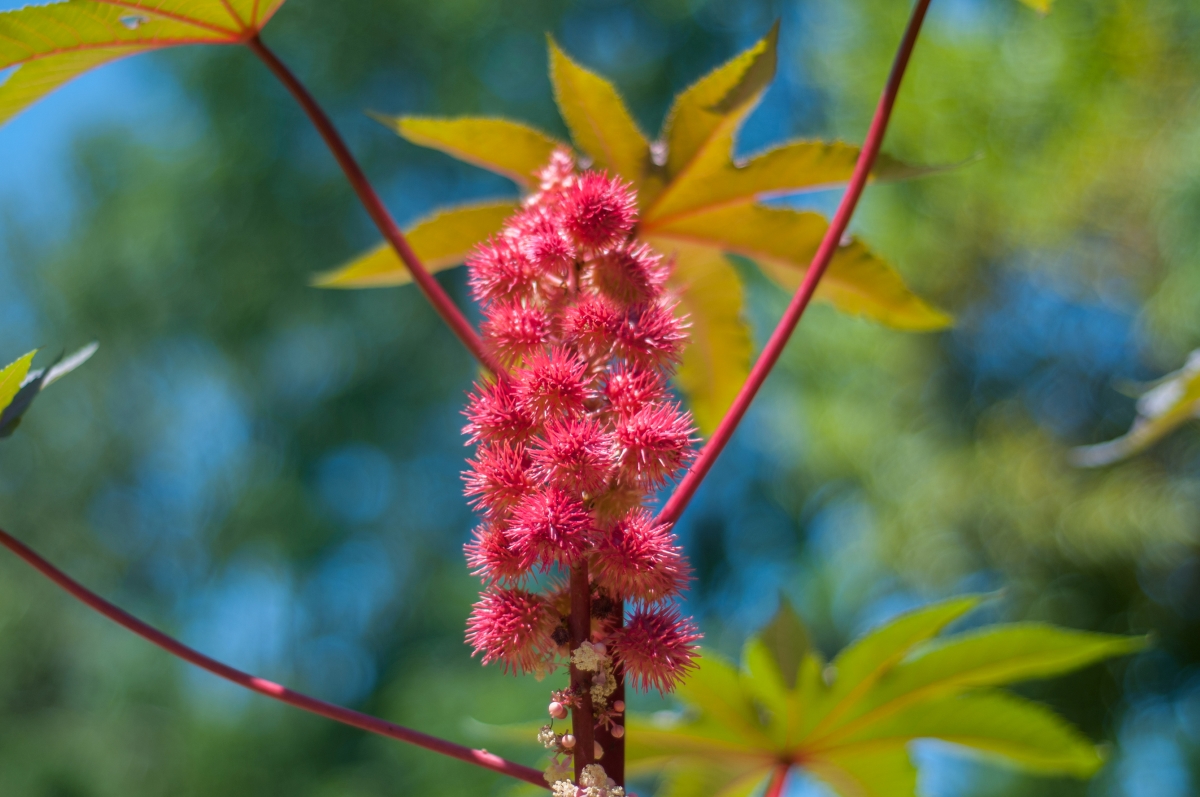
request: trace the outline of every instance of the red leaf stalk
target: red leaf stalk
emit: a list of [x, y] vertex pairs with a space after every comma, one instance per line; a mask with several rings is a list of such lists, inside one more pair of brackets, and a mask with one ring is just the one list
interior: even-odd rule
[[258, 693], [308, 712], [373, 733], [417, 746], [542, 787], [547, 788], [542, 772], [501, 758], [485, 751], [466, 747], [365, 714], [317, 699], [264, 679], [247, 674], [196, 651], [138, 619], [87, 589], [53, 566], [24, 544], [0, 529], [0, 543], [85, 605], [175, 656], [231, 682]]
[[466, 347], [486, 367], [499, 375], [505, 372], [485, 350], [476, 331], [423, 264], [412, 248], [324, 110], [299, 80], [256, 35], [246, 40], [246, 45], [286, 87], [302, 107], [328, 146], [366, 210], [382, 234], [408, 268], [414, 280], [436, 311]]
[[781, 797], [785, 786], [790, 769], [790, 764], [781, 764], [774, 772], [763, 797]]
[[740, 423], [754, 398], [776, 364], [810, 302], [840, 243], [864, 189], [881, 146], [900, 87], [930, 1], [918, 0], [915, 6], [844, 196], [805, 277], [729, 411], [659, 514], [656, 521], [670, 525], [677, 521]]

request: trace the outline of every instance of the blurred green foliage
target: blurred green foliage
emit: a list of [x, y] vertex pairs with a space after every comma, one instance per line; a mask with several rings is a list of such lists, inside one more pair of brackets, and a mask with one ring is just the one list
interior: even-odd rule
[[[915, 164], [980, 159], [950, 174], [869, 189], [854, 231], [897, 266], [914, 288], [961, 319], [956, 330], [926, 337], [900, 334], [814, 307], [762, 398], [679, 527], [699, 576], [690, 600], [714, 649], [730, 654], [774, 612], [779, 588], [789, 592], [826, 656], [894, 612], [958, 590], [1007, 587], [1003, 616], [1117, 633], [1156, 631], [1156, 648], [1132, 661], [1022, 688], [1117, 750], [1095, 786], [1025, 782], [996, 770], [923, 765], [925, 794], [1188, 795], [1200, 782], [1200, 562], [1197, 545], [1200, 438], [1188, 427], [1136, 460], [1094, 472], [1069, 467], [1069, 447], [1117, 437], [1134, 417], [1133, 401], [1113, 388], [1175, 370], [1200, 338], [1199, 8], [1184, 0], [1059, 2], [1047, 17], [1005, 0], [938, 0], [903, 91], [886, 151]], [[150, 55], [175, 97], [161, 131], [136, 134], [118, 119], [90, 128], [75, 141], [69, 206], [26, 226], [12, 195], [0, 264], [4, 363], [39, 343], [103, 341], [100, 355], [43, 399], [0, 452], [2, 524], [89, 586], [204, 650], [254, 672], [431, 732], [468, 741], [467, 717], [495, 723], [538, 720], [548, 686], [479, 668], [462, 642], [462, 623], [477, 590], [460, 557], [472, 521], [460, 496], [460, 407], [474, 367], [415, 291], [325, 292], [306, 287], [310, 275], [373, 244], [369, 223], [302, 115], [252, 56], [231, 47]], [[740, 139], [746, 154], [791, 136], [860, 139], [908, 9], [886, 0], [775, 3], [717, 0], [446, 2], [289, 0], [264, 37], [328, 105], [403, 222], [450, 202], [505, 194], [506, 183], [407, 144], [360, 113], [505, 114], [563, 137], [546, 74], [543, 32], [620, 85], [643, 129], [657, 129], [670, 97], [696, 76], [746, 47], [782, 16], [780, 76]], [[499, 795], [509, 787], [487, 774], [237, 693], [97, 619], [10, 557], [0, 557], [0, 795]], [[779, 289], [744, 268], [759, 342], [787, 301]], [[798, 204], [826, 210], [836, 197], [815, 195]]]

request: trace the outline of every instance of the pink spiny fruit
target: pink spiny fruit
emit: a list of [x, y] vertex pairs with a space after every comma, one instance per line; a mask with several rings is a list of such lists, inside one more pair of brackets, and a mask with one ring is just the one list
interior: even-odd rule
[[482, 656], [483, 664], [501, 661], [506, 671], [510, 668], [524, 672], [538, 672], [544, 664], [547, 652], [554, 646], [550, 635], [556, 622], [544, 599], [537, 595], [518, 589], [493, 589], [483, 593], [479, 602], [475, 604], [468, 625], [467, 639]]
[[[492, 239], [478, 247], [467, 261], [471, 289], [483, 308], [483, 342], [509, 372], [475, 386], [469, 401], [464, 432], [477, 449], [465, 477], [467, 495], [485, 520], [465, 549], [470, 567], [489, 587], [472, 615], [467, 639], [486, 662], [499, 661], [516, 670], [546, 672], [572, 654], [568, 628], [572, 597], [563, 572], [587, 564], [594, 598], [590, 640], [599, 651], [610, 638], [641, 682], [669, 690], [688, 667], [696, 632], [675, 610], [645, 607], [674, 599], [686, 586], [690, 572], [670, 528], [655, 524], [645, 507], [653, 491], [673, 479], [690, 460], [693, 431], [690, 416], [669, 400], [668, 381], [686, 342], [686, 330], [665, 287], [669, 269], [660, 256], [632, 235], [637, 223], [637, 202], [628, 185], [597, 172], [577, 173], [569, 153], [558, 151], [538, 177], [540, 187]], [[608, 608], [622, 600], [641, 605], [623, 630]], [[517, 589], [548, 582], [539, 592]], [[554, 572], [548, 580], [534, 574]]]
[[484, 523], [475, 530], [472, 541], [467, 544], [464, 549], [473, 574], [479, 576], [487, 583], [495, 582], [507, 585], [512, 585], [525, 581], [530, 574], [521, 556], [512, 549], [511, 542], [503, 529], [493, 523]]
[[659, 602], [677, 596], [686, 586], [690, 576], [690, 570], [680, 549], [674, 543], [669, 526], [655, 524], [651, 514], [638, 508], [616, 524], [597, 546], [592, 558], [597, 579], [609, 592], [642, 602]]
[[695, 667], [696, 643], [701, 637], [691, 618], [683, 618], [675, 606], [643, 608], [635, 612], [613, 636], [612, 642], [618, 657], [635, 683], [644, 691], [654, 688], [664, 693], [671, 692], [687, 672]]

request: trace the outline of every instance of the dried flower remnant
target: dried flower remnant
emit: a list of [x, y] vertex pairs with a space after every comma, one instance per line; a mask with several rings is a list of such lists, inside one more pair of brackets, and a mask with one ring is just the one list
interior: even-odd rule
[[[645, 507], [651, 493], [677, 475], [691, 461], [694, 432], [690, 415], [669, 398], [668, 382], [687, 337], [666, 287], [669, 267], [657, 253], [635, 239], [636, 201], [629, 186], [600, 172], [577, 172], [570, 154], [559, 150], [539, 175], [540, 188], [497, 234], [468, 258], [469, 285], [484, 314], [483, 343], [510, 370], [503, 378], [475, 386], [467, 408], [465, 434], [476, 450], [465, 475], [466, 493], [484, 521], [467, 547], [467, 560], [486, 588], [470, 619], [468, 639], [485, 663], [498, 661], [515, 671], [547, 673], [571, 659], [589, 678], [585, 687], [555, 693], [551, 718], [565, 719], [569, 707], [591, 698], [596, 725], [613, 729], [620, 714], [608, 706], [622, 668], [640, 685], [670, 691], [691, 665], [698, 634], [669, 604], [687, 585], [690, 570], [669, 526], [655, 525]], [[590, 638], [572, 652], [565, 630], [572, 606], [569, 591], [553, 576], [545, 594], [526, 591], [537, 573], [561, 573], [587, 563], [593, 607]], [[547, 728], [542, 738], [561, 755], [570, 755], [576, 740]], [[625, 601], [639, 606], [627, 629], [606, 609]], [[606, 778], [590, 785], [579, 782], [578, 794], [615, 795]]]

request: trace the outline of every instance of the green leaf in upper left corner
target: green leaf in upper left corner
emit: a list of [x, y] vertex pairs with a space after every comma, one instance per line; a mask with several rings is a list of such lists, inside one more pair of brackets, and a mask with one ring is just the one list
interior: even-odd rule
[[18, 68], [0, 87], [0, 124], [70, 80], [95, 67], [131, 55], [167, 47], [195, 44], [240, 44], [257, 34], [282, 4], [281, 0], [74, 0], [0, 12], [0, 72], [13, 66]]
[[34, 350], [6, 366], [0, 373], [0, 412], [7, 408], [20, 389], [22, 383], [29, 372], [36, 350]]

